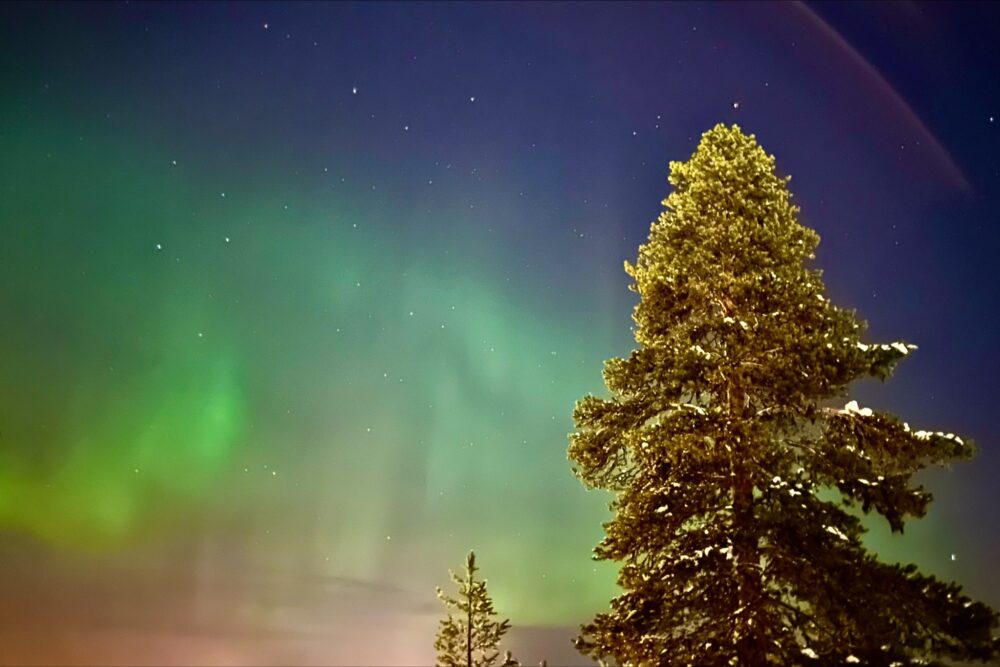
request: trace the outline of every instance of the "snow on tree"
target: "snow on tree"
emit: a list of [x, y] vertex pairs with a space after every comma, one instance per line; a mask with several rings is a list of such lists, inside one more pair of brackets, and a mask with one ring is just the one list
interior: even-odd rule
[[911, 478], [922, 468], [972, 456], [973, 444], [949, 433], [914, 430], [895, 416], [843, 402], [850, 382], [868, 376], [887, 379], [898, 361], [917, 348], [907, 343], [867, 344], [861, 341], [864, 323], [826, 298], [820, 271], [808, 265], [820, 238], [798, 222], [786, 179], [776, 176], [773, 158], [737, 127], [718, 126], [705, 133], [690, 161], [670, 163], [672, 190], [634, 265], [624, 265], [640, 298], [633, 315], [637, 348], [627, 357], [607, 360], [603, 375], [611, 398], [588, 396], [577, 402], [569, 450], [575, 473], [588, 487], [613, 491], [612, 518], [593, 557], [622, 563], [617, 581], [624, 592], [583, 629], [575, 644], [584, 655], [624, 665], [885, 665], [936, 664], [940, 660], [997, 661], [1000, 644], [991, 634], [999, 619], [993, 610], [962, 595], [960, 586], [920, 574], [914, 566], [882, 563], [860, 543], [864, 527], [853, 508], [882, 515], [894, 531], [902, 533], [906, 519], [924, 516], [932, 496]]
[[[508, 620], [496, 621], [492, 619], [496, 614], [492, 601], [487, 592], [487, 581], [476, 577], [478, 570], [474, 552], [469, 552], [466, 561], [465, 573], [450, 572], [451, 578], [458, 588], [458, 597], [451, 597], [438, 588], [437, 595], [449, 611], [447, 617], [440, 622], [434, 648], [438, 651], [437, 663], [438, 667], [493, 667], [500, 657], [498, 645], [510, 626]], [[506, 651], [500, 667], [517, 667], [518, 663], [511, 655], [510, 651]]]

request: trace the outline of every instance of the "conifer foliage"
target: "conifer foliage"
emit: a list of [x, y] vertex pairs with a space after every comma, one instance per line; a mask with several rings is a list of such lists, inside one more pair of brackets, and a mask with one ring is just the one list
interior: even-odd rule
[[882, 563], [861, 544], [862, 525], [853, 508], [882, 515], [894, 531], [902, 533], [906, 520], [924, 516], [932, 495], [912, 480], [920, 469], [972, 456], [972, 444], [953, 434], [913, 429], [898, 417], [845, 401], [850, 382], [866, 377], [887, 378], [897, 363], [917, 348], [905, 342], [863, 343], [864, 323], [826, 298], [820, 271], [808, 265], [820, 238], [799, 222], [785, 178], [777, 177], [773, 158], [739, 128], [720, 125], [705, 133], [690, 161], [670, 164], [671, 191], [634, 265], [625, 264], [640, 299], [633, 313], [636, 348], [628, 357], [607, 360], [603, 375], [611, 398], [588, 396], [576, 403], [569, 452], [576, 474], [588, 487], [613, 491], [612, 518], [593, 557], [621, 562], [618, 583], [624, 592], [583, 629], [576, 646], [587, 656], [624, 665], [879, 665], [941, 664], [941, 660], [995, 661], [998, 657], [997, 614], [987, 606], [963, 596], [960, 587], [919, 573], [914, 566]]
[[[451, 597], [438, 588], [437, 595], [448, 610], [448, 615], [440, 623], [435, 645], [438, 655], [436, 664], [440, 667], [491, 667], [497, 664], [500, 656], [498, 645], [510, 627], [509, 620], [496, 621], [493, 603], [487, 592], [487, 581], [476, 577], [478, 571], [474, 551], [467, 555], [465, 571], [461, 575], [451, 571], [451, 578], [458, 588], [458, 597]], [[507, 650], [500, 667], [516, 667], [518, 663]]]

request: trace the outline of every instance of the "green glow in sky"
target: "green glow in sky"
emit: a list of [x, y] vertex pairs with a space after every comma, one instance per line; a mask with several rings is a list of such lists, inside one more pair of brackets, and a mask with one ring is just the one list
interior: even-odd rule
[[[610, 570], [599, 573], [589, 559], [607, 499], [584, 491], [570, 473], [564, 451], [570, 408], [581, 392], [599, 389], [599, 361], [611, 351], [608, 335], [579, 337], [579, 313], [541, 310], [517, 299], [513, 287], [497, 279], [489, 254], [456, 240], [445, 254], [405, 245], [381, 220], [360, 217], [336, 192], [317, 199], [289, 199], [235, 182], [212, 188], [198, 171], [153, 148], [138, 151], [98, 132], [70, 141], [70, 125], [41, 128], [26, 122], [5, 138], [0, 167], [17, 178], [4, 183], [0, 217], [17, 221], [0, 265], [5, 311], [17, 314], [0, 334], [7, 364], [0, 386], [2, 438], [0, 522], [57, 545], [99, 550], [166, 535], [195, 515], [221, 532], [235, 531], [255, 564], [274, 572], [300, 568], [303, 558], [318, 575], [371, 580], [387, 576], [404, 586], [430, 586], [456, 555], [473, 546], [484, 555], [497, 601], [527, 624], [575, 621], [582, 600], [600, 604], [610, 590]], [[566, 530], [552, 531], [553, 517], [565, 522]]]

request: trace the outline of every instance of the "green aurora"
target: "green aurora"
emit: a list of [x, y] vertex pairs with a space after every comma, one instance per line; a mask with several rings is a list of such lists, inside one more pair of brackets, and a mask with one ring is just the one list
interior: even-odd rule
[[[203, 178], [154, 148], [139, 153], [93, 129], [82, 136], [72, 123], [38, 126], [27, 122], [3, 138], [3, 171], [17, 176], [5, 182], [0, 204], [1, 219], [15, 221], [0, 269], [4, 312], [15, 314], [0, 336], [9, 363], [2, 382], [3, 468], [2, 522], [56, 545], [94, 550], [114, 549], [165, 530], [194, 513], [212, 513], [237, 524], [268, 525], [280, 515], [283, 528], [252, 531], [258, 558], [277, 570], [301, 560], [303, 546], [283, 550], [282, 542], [308, 531], [312, 561], [331, 576], [373, 579], [385, 567], [415, 567], [434, 577], [471, 544], [487, 555], [497, 600], [523, 623], [572, 622], [583, 599], [597, 605], [611, 590], [610, 571], [598, 576], [589, 558], [607, 499], [585, 492], [569, 473], [564, 446], [571, 404], [581, 392], [598, 389], [600, 361], [614, 351], [599, 336], [579, 337], [583, 322], [531, 312], [499, 280], [468, 280], [469, 265], [482, 260], [455, 246], [444, 263], [375, 233], [339, 196], [287, 203], [264, 189], [208, 193]], [[426, 556], [412, 562], [386, 546], [398, 539]], [[545, 510], [582, 529], [552, 533]], [[401, 584], [412, 582], [413, 572], [398, 571]], [[523, 563], [539, 564], [529, 576]]]

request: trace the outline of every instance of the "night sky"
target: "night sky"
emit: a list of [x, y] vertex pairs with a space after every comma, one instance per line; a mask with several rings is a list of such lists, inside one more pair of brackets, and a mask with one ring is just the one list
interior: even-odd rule
[[509, 646], [526, 664], [585, 664], [569, 640], [613, 596], [615, 567], [590, 561], [610, 497], [579, 484], [565, 455], [574, 400], [602, 389], [601, 362], [633, 348], [625, 259], [633, 259], [666, 195], [668, 161], [688, 159], [701, 133], [721, 121], [754, 133], [791, 182], [804, 222], [821, 233], [818, 257], [833, 301], [859, 309], [876, 341], [906, 339], [920, 346], [888, 383], [859, 384], [851, 398], [897, 413], [916, 427], [956, 432], [981, 446], [976, 460], [923, 476], [936, 497], [929, 516], [895, 538], [876, 521], [868, 543], [886, 558], [912, 561], [1000, 607], [999, 425], [1000, 309], [995, 264], [1000, 246], [1000, 7], [988, 3], [764, 4], [54, 4], [0, 6], [0, 662], [60, 664], [430, 664], [440, 605], [433, 592], [474, 547], [500, 613], [513, 622]]

